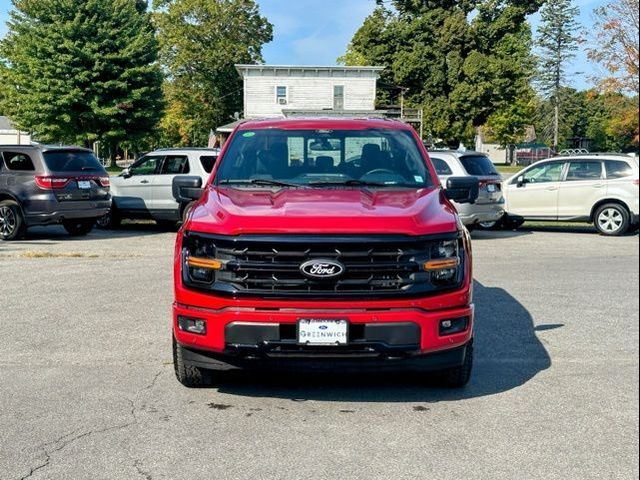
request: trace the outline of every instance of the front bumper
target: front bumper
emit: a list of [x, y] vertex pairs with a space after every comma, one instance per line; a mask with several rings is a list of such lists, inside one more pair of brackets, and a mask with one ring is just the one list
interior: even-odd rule
[[[363, 368], [391, 366], [397, 368], [443, 369], [463, 364], [467, 344], [473, 339], [474, 305], [434, 311], [427, 311], [415, 308], [379, 309], [342, 309], [338, 310], [280, 309], [267, 310], [246, 308], [227, 308], [212, 310], [173, 304], [173, 330], [176, 340], [188, 353], [187, 362], [205, 368], [221, 361], [235, 366], [304, 365], [311, 367], [325, 365]], [[303, 318], [326, 319], [346, 319], [349, 323], [349, 344], [342, 346], [310, 346], [297, 344], [296, 324]], [[200, 335], [181, 330], [178, 326], [178, 316], [204, 320], [206, 324], [206, 334]], [[468, 318], [466, 330], [448, 335], [439, 335], [442, 320]]]

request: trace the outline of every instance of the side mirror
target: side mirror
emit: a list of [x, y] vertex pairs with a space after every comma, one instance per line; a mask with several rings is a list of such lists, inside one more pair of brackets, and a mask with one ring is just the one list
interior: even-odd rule
[[473, 204], [477, 200], [479, 193], [479, 180], [475, 177], [449, 177], [447, 180], [445, 192], [445, 196], [450, 200], [460, 204], [467, 203]]
[[202, 187], [202, 178], [198, 176], [175, 176], [172, 182], [172, 193], [174, 198], [180, 203], [188, 203], [192, 201], [198, 200], [202, 197], [204, 190]]
[[517, 186], [518, 188], [522, 188], [525, 184], [526, 183], [523, 175], [517, 177]]
[[131, 168], [125, 168], [121, 173], [120, 175], [124, 178], [129, 178], [133, 175], [130, 169]]

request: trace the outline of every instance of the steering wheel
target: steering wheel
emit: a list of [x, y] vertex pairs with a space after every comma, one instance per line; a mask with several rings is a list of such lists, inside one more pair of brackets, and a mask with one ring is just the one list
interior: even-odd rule
[[379, 169], [375, 169], [368, 172], [364, 175], [362, 176], [365, 176], [377, 174], [387, 174], [396, 175], [396, 172], [395, 172], [391, 170], [382, 168], [377, 168]]

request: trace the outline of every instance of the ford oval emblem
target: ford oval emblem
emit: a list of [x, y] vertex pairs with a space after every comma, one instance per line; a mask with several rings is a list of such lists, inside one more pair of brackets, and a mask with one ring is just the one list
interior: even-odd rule
[[307, 277], [313, 279], [328, 279], [340, 276], [345, 271], [345, 267], [339, 262], [333, 260], [323, 259], [315, 259], [306, 262], [301, 265], [300, 268], [301, 273]]

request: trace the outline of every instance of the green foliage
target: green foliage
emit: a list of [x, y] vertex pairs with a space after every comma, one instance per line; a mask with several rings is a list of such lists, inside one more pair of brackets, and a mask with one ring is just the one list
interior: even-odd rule
[[155, 129], [162, 112], [161, 73], [157, 62], [157, 43], [145, 2], [138, 0], [84, 0], [14, 0], [15, 9], [11, 13], [7, 35], [0, 43], [0, 111], [9, 116], [19, 128], [33, 132], [40, 141], [90, 144], [99, 139], [113, 148], [119, 143], [136, 141]]
[[162, 123], [163, 141], [173, 145], [206, 145], [210, 130], [231, 121], [234, 113], [242, 111], [242, 81], [233, 64], [241, 63], [256, 63], [262, 61], [262, 45], [272, 40], [272, 25], [259, 12], [258, 7], [253, 0], [158, 0], [155, 5], [158, 10], [155, 16], [160, 42], [160, 58], [167, 75], [164, 91], [168, 103], [167, 114]]
[[[571, 88], [563, 87], [559, 93], [560, 104], [564, 106], [560, 114], [559, 149], [575, 147], [571, 139], [580, 138], [588, 139], [590, 143], [589, 151], [608, 151], [612, 152], [627, 151], [637, 151], [638, 143], [638, 117], [637, 113], [638, 97], [631, 97], [615, 92], [600, 93], [594, 90], [580, 91]], [[553, 133], [548, 127], [547, 119], [553, 116], [553, 100], [549, 99], [540, 102], [537, 108], [537, 118], [540, 119], [536, 128], [541, 140], [550, 143], [553, 138]]]
[[[495, 0], [458, 1], [450, 0], [394, 0], [394, 10], [386, 9], [382, 2], [353, 37], [343, 61], [348, 64], [352, 62], [386, 66], [382, 81], [405, 87], [408, 106], [424, 107], [427, 133], [453, 144], [461, 140], [470, 144], [475, 134], [476, 127], [483, 125], [493, 116], [493, 123], [500, 126], [503, 141], [518, 134], [526, 120], [517, 116], [527, 114], [528, 100], [521, 101], [522, 94], [529, 92], [528, 83], [531, 73], [530, 49], [531, 35], [526, 16], [536, 11], [543, 1]], [[505, 118], [498, 118], [498, 112], [509, 110]], [[397, 89], [389, 100], [397, 101]]]

